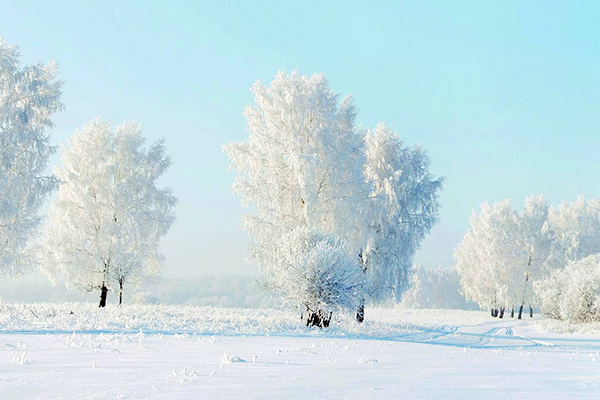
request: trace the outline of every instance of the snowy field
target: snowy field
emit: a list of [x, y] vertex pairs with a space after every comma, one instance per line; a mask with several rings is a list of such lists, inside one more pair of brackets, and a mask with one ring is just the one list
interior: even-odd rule
[[544, 320], [491, 319], [486, 312], [446, 310], [367, 309], [367, 322], [361, 326], [348, 319], [336, 320], [334, 328], [324, 330], [303, 328], [296, 314], [278, 310], [227, 309], [206, 307], [146, 306], [109, 307], [100, 311], [94, 304], [66, 303], [62, 304], [0, 304], [0, 399], [278, 399], [390, 399], [405, 398], [440, 399], [600, 399], [600, 333], [589, 333], [599, 326], [578, 326], [570, 333], [553, 333], [550, 329], [566, 331], [566, 327]]

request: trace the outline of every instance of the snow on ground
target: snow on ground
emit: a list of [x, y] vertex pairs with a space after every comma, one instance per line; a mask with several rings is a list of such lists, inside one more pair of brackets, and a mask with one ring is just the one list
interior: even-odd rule
[[348, 319], [338, 320], [332, 330], [310, 330], [302, 327], [296, 314], [279, 310], [222, 309], [207, 307], [142, 306], [111, 307], [100, 311], [92, 304], [67, 303], [63, 304], [0, 304], [0, 399], [100, 399], [123, 398], [150, 399], [384, 399], [410, 398], [433, 399], [600, 399], [600, 334], [559, 334], [541, 330], [538, 320], [491, 319], [485, 312], [434, 310], [369, 309], [367, 323], [361, 326]]

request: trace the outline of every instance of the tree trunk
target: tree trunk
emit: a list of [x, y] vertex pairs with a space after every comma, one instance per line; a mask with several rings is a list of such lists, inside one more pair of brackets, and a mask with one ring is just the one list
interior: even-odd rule
[[120, 287], [119, 296], [119, 304], [121, 307], [123, 300], [123, 291], [124, 283], [123, 279], [120, 279], [119, 282]]
[[503, 306], [500, 310], [499, 318], [503, 318], [505, 310], [505, 309]]
[[[364, 322], [365, 314], [365, 298], [363, 297], [359, 306], [357, 310], [356, 317], [356, 319], [358, 323], [362, 323]], [[367, 271], [366, 260], [366, 255], [361, 248], [358, 255], [358, 261], [363, 270], [363, 272], [365, 275]]]
[[364, 303], [364, 299], [363, 302], [358, 308], [356, 316], [356, 320], [360, 323], [364, 322], [365, 312], [364, 313], [365, 308]]
[[328, 316], [326, 313], [321, 310], [314, 312], [309, 310], [308, 312], [306, 324], [307, 327], [311, 327], [315, 326], [321, 328], [325, 328], [329, 326], [332, 315], [331, 311]]
[[108, 289], [104, 283], [101, 288], [101, 294], [100, 299], [99, 308], [102, 308], [106, 306], [107, 295], [108, 293]]
[[490, 309], [490, 313], [493, 318], [494, 316], [494, 309]]
[[530, 318], [533, 318], [533, 309], [530, 305], [529, 307], [529, 311], [530, 311], [529, 315], [530, 313]]
[[514, 306], [511, 310], [511, 318], [514, 318]]
[[521, 305], [519, 309], [518, 318], [518, 319], [522, 319], [522, 317], [523, 307], [525, 306]]

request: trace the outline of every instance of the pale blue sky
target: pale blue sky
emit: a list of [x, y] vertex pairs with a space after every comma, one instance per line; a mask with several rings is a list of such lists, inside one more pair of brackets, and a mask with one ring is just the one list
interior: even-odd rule
[[469, 215], [481, 202], [511, 198], [519, 207], [526, 195], [544, 193], [553, 205], [581, 193], [589, 197], [600, 197], [600, 86], [599, 5], [598, 1], [450, 2], [315, 2], [122, 2], [0, 1], [0, 36], [20, 46], [24, 63], [56, 59], [66, 82], [64, 97], [67, 110], [56, 117], [52, 141], [59, 145], [77, 128], [99, 114], [116, 124], [133, 117], [143, 124], [148, 140], [164, 137], [174, 164], [162, 182], [172, 188], [180, 200], [177, 212], [178, 220], [163, 243], [167, 274], [254, 273], [254, 267], [243, 264], [246, 237], [240, 226], [241, 204], [229, 189], [234, 177], [225, 171], [228, 163], [221, 150], [222, 143], [246, 138], [243, 107], [253, 102], [249, 88], [255, 79], [269, 81], [280, 68], [305, 74], [324, 72], [336, 92], [353, 94], [359, 110], [358, 122], [369, 128], [382, 120], [399, 132], [408, 144], [422, 143], [433, 159], [432, 171], [447, 178], [442, 198], [441, 220], [417, 255], [417, 261], [432, 266], [453, 264], [452, 251], [467, 229]]

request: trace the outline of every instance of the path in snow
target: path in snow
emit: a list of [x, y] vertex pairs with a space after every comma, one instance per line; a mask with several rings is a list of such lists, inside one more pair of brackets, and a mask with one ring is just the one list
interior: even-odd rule
[[438, 329], [432, 329], [417, 333], [409, 333], [388, 339], [392, 340], [413, 343], [424, 343], [440, 345], [465, 347], [483, 349], [534, 349], [538, 351], [551, 350], [583, 350], [600, 351], [600, 335], [585, 335], [540, 333], [534, 330], [531, 321], [508, 319], [506, 320], [496, 320], [472, 326], [456, 327], [442, 327]]

